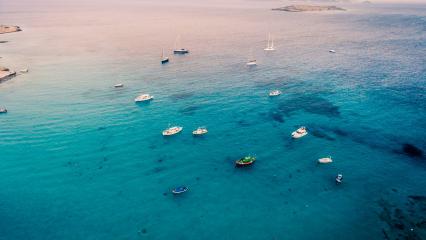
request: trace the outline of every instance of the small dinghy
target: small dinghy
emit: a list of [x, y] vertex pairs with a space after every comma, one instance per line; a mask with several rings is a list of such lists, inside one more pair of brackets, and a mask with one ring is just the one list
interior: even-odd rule
[[336, 53], [336, 51], [334, 50], [329, 50], [330, 53]]
[[318, 159], [318, 163], [325, 164], [331, 163], [333, 162], [331, 157], [332, 156]]
[[163, 131], [162, 134], [164, 136], [169, 136], [174, 135], [182, 131], [183, 127], [178, 126], [175, 126], [171, 127]]
[[208, 131], [206, 127], [200, 127], [198, 128], [191, 133], [195, 136], [202, 135], [203, 135], [207, 133], [208, 133]]
[[3, 113], [7, 113], [7, 109], [5, 108], [0, 107], [0, 114]]
[[180, 186], [175, 188], [172, 190], [172, 193], [178, 195], [176, 194], [181, 194], [189, 190], [188, 189], [186, 186]]
[[269, 92], [269, 96], [272, 97], [281, 95], [283, 93], [279, 90], [273, 90]]
[[336, 183], [337, 184], [338, 184], [342, 183], [343, 179], [343, 175], [342, 174], [338, 174], [335, 179]]
[[308, 133], [306, 129], [306, 127], [302, 126], [291, 134], [292, 138], [300, 138], [307, 135]]
[[124, 86], [124, 84], [120, 83], [115, 85], [114, 84], [114, 88], [120, 88]]
[[251, 156], [247, 156], [245, 157], [244, 157], [236, 161], [236, 165], [237, 167], [240, 166], [247, 166], [253, 164], [255, 162], [256, 158]]
[[153, 99], [154, 99], [154, 97], [148, 94], [141, 94], [143, 95], [138, 95], [140, 96], [136, 97], [134, 101], [137, 102], [142, 102], [149, 101]]

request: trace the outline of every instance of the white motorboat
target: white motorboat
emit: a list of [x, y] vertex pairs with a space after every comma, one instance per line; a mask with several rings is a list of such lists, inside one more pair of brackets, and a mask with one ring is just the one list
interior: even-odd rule
[[138, 95], [140, 96], [136, 97], [134, 101], [137, 102], [142, 102], [149, 101], [153, 99], [154, 99], [154, 97], [148, 94], [141, 94], [143, 95]]
[[22, 70], [21, 68], [20, 73], [28, 73], [29, 71], [29, 69], [27, 68], [23, 69]]
[[336, 53], [336, 51], [334, 50], [329, 50], [330, 53]]
[[268, 37], [267, 47], [263, 50], [266, 51], [273, 51], [275, 50], [274, 46], [274, 42], [272, 36], [271, 38], [271, 34], [269, 34]]
[[120, 88], [124, 86], [124, 84], [120, 83], [115, 85], [114, 84], [114, 88]]
[[0, 113], [7, 113], [7, 109], [2, 107], [0, 107]]
[[331, 157], [332, 156], [318, 159], [318, 163], [326, 164], [331, 163], [333, 162]]
[[279, 90], [273, 90], [269, 92], [269, 95], [270, 97], [277, 96], [281, 95], [283, 93]]
[[206, 127], [200, 127], [198, 128], [191, 133], [194, 135], [203, 135], [207, 133], [208, 133], [208, 131]]
[[183, 127], [177, 126], [172, 126], [174, 127], [170, 127], [164, 130], [162, 133], [163, 136], [169, 136], [174, 135], [182, 131]]
[[189, 52], [189, 50], [184, 48], [180, 47], [180, 35], [179, 35], [176, 37], [175, 44], [173, 52], [175, 54], [188, 54]]
[[294, 138], [300, 138], [307, 135], [308, 133], [306, 129], [307, 128], [303, 126], [301, 127], [295, 131], [293, 132], [292, 132], [291, 136]]

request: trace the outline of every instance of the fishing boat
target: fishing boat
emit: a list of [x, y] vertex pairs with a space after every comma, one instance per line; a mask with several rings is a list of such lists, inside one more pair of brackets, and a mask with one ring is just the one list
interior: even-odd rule
[[162, 51], [161, 63], [164, 64], [169, 62], [169, 57], [165, 56], [164, 53], [164, 48]]
[[300, 138], [307, 135], [308, 133], [306, 129], [306, 127], [302, 126], [291, 134], [292, 138], [296, 138], [294, 139]]
[[179, 47], [180, 43], [180, 35], [178, 35], [175, 41], [175, 46], [173, 52], [175, 54], [185, 54], [189, 53], [189, 50], [184, 48]]
[[154, 99], [154, 97], [148, 94], [141, 94], [143, 95], [138, 95], [140, 96], [136, 97], [134, 101], [137, 102], [144, 102], [149, 101]]
[[164, 130], [162, 133], [163, 136], [169, 136], [174, 135], [182, 131], [183, 127], [177, 126], [172, 126], [174, 127], [170, 127]]
[[120, 83], [119, 84], [115, 84], [114, 87], [115, 88], [120, 88], [124, 86], [124, 84]]
[[2, 107], [0, 107], [0, 113], [7, 113], [7, 109]]
[[336, 51], [334, 50], [329, 50], [330, 53], [336, 53]]
[[253, 56], [253, 52], [251, 48], [250, 50], [250, 54], [247, 62], [246, 65], [247, 66], [251, 67], [252, 66], [256, 66], [257, 64], [256, 60]]
[[199, 127], [191, 133], [195, 136], [203, 135], [207, 133], [208, 133], [208, 131], [206, 127]]
[[269, 92], [269, 96], [272, 97], [281, 95], [283, 93], [279, 90], [273, 90]]
[[180, 186], [175, 188], [172, 190], [172, 193], [178, 195], [176, 194], [181, 194], [187, 191], [188, 191], [188, 187], [184, 186]]
[[272, 38], [270, 33], [268, 34], [268, 38], [267, 47], [263, 50], [266, 51], [273, 51], [275, 50], [274, 45], [274, 43], [273, 38]]
[[325, 164], [331, 163], [333, 162], [331, 156], [327, 157], [318, 159], [318, 163]]
[[338, 184], [342, 183], [343, 179], [343, 175], [342, 174], [338, 174], [335, 179], [336, 183], [337, 184]]
[[236, 166], [247, 166], [253, 164], [255, 162], [256, 158], [251, 156], [247, 156], [245, 157], [244, 157], [236, 161]]

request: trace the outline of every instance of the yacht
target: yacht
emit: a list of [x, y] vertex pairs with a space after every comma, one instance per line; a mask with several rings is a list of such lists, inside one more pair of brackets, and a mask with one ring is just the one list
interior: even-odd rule
[[318, 163], [327, 164], [328, 163], [332, 163], [333, 162], [331, 156], [327, 157], [318, 159]]
[[180, 36], [178, 35], [175, 41], [175, 46], [173, 52], [175, 54], [185, 54], [189, 53], [189, 50], [184, 48], [178, 47], [180, 44]]
[[271, 34], [269, 34], [268, 37], [267, 47], [263, 50], [266, 51], [273, 51], [275, 50], [274, 46], [274, 42], [272, 36], [271, 38]]
[[164, 55], [164, 50], [163, 48], [162, 53], [161, 63], [164, 64], [169, 62], [169, 57], [165, 56]]
[[119, 84], [115, 84], [114, 87], [115, 88], [120, 88], [124, 86], [124, 84], [120, 83]]
[[134, 101], [137, 102], [142, 102], [149, 101], [154, 99], [154, 97], [148, 94], [141, 94], [143, 95], [138, 95], [140, 96], [136, 97]]
[[0, 113], [7, 113], [7, 109], [2, 107], [0, 107]]
[[253, 56], [252, 49], [250, 49], [250, 55], [247, 63], [245, 64], [250, 67], [251, 66], [256, 66], [257, 64], [256, 60]]
[[307, 135], [308, 133], [306, 129], [307, 128], [303, 126], [301, 127], [295, 131], [293, 132], [292, 132], [291, 136], [294, 138], [300, 138]]
[[182, 131], [183, 127], [177, 126], [172, 126], [174, 127], [170, 127], [163, 131], [162, 134], [164, 136], [169, 136], [174, 135]]
[[272, 97], [281, 95], [283, 93], [279, 90], [273, 90], [269, 92], [269, 96]]
[[208, 131], [206, 127], [198, 127], [197, 129], [192, 132], [192, 133], [194, 136], [203, 135], [207, 133], [208, 133]]

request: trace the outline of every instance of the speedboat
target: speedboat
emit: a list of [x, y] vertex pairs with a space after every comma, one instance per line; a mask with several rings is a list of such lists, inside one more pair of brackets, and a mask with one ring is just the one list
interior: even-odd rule
[[192, 133], [194, 136], [203, 135], [207, 133], [208, 133], [208, 131], [206, 127], [198, 127], [197, 129], [192, 132]]
[[181, 194], [189, 190], [188, 189], [186, 186], [180, 186], [175, 188], [172, 190], [173, 195], [174, 194]]
[[336, 53], [336, 51], [334, 50], [329, 50], [330, 53]]
[[257, 65], [256, 60], [250, 60], [245, 64], [248, 66], [256, 66]]
[[331, 157], [332, 156], [318, 159], [318, 163], [326, 164], [331, 163], [333, 162]]
[[269, 95], [270, 97], [277, 96], [281, 95], [283, 93], [279, 90], [273, 90], [269, 92]]
[[169, 136], [174, 135], [182, 131], [183, 127], [178, 126], [175, 126], [171, 127], [163, 131], [162, 134], [164, 136]]
[[7, 113], [7, 109], [2, 107], [0, 107], [0, 113]]
[[141, 94], [143, 95], [138, 95], [140, 96], [136, 97], [134, 101], [137, 102], [142, 102], [149, 101], [153, 99], [154, 99], [154, 97], [148, 94]]
[[124, 86], [122, 83], [121, 83], [114, 85], [114, 88], [120, 88]]
[[300, 138], [307, 135], [308, 133], [306, 129], [307, 128], [303, 126], [301, 127], [295, 131], [293, 132], [292, 132], [291, 136], [294, 138]]
[[244, 157], [236, 161], [236, 166], [247, 166], [253, 164], [255, 162], [256, 158], [251, 156], [247, 156], [245, 157]]
[[336, 183], [337, 184], [338, 184], [342, 183], [343, 179], [343, 175], [342, 174], [338, 174], [335, 179]]

